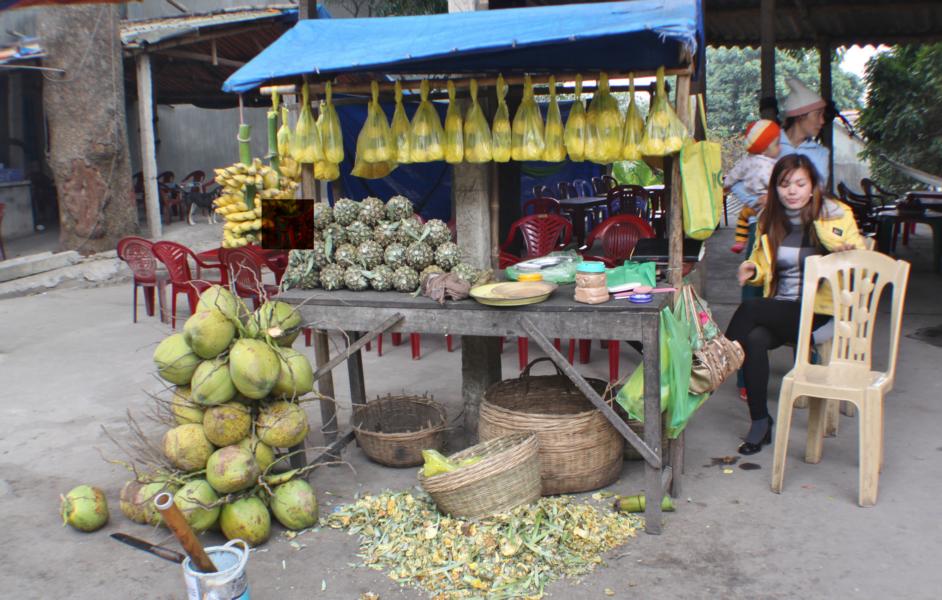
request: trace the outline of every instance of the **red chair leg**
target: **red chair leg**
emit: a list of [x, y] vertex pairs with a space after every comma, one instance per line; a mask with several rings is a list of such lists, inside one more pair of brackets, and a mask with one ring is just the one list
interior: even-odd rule
[[132, 285], [132, 322], [137, 323], [137, 290], [138, 286], [135, 282]]
[[445, 339], [447, 352], [453, 352], [453, 338], [450, 334], [446, 334]]
[[520, 370], [523, 371], [526, 367], [528, 363], [528, 344], [529, 340], [525, 337], [518, 337], [518, 362]]
[[368, 352], [372, 351], [371, 342], [368, 341], [365, 346], [365, 350]]
[[554, 348], [558, 351], [561, 352], [561, 342], [560, 338], [554, 338], [553, 343]]
[[383, 334], [379, 334], [377, 338], [377, 356], [380, 357], [382, 356], [383, 340]]
[[590, 362], [591, 350], [591, 340], [585, 339], [579, 339], [579, 359], [580, 363], [584, 364], [588, 364]]
[[312, 334], [313, 332], [311, 328], [303, 328], [302, 331], [305, 341], [305, 346], [309, 348], [312, 344]]
[[177, 299], [178, 295], [176, 292], [172, 292], [171, 320], [171, 328], [175, 330], [176, 313]]
[[144, 296], [145, 306], [146, 312], [148, 316], [154, 316], [155, 312], [155, 301], [156, 291], [155, 287], [142, 287], [142, 292]]
[[392, 338], [392, 342], [393, 346], [398, 346], [401, 344], [402, 340], [402, 334], [400, 333], [393, 333], [391, 334]]
[[413, 361], [421, 359], [420, 334], [416, 333], [410, 333], [410, 341], [412, 356]]
[[616, 340], [608, 340], [609, 369], [610, 373], [610, 382], [614, 382], [618, 380], [619, 370], [619, 349], [620, 343]]
[[575, 355], [577, 340], [573, 338], [570, 338], [568, 344], [567, 353], [567, 357], [568, 361], [571, 365], [574, 364]]
[[502, 335], [500, 338], [499, 336], [499, 352], [502, 354], [504, 351], [504, 345], [505, 339]]

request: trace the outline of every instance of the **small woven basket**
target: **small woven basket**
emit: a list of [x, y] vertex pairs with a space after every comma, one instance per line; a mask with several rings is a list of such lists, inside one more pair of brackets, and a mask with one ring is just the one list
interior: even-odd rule
[[[543, 376], [531, 376], [530, 370], [533, 365], [549, 358], [540, 358], [531, 362], [518, 379], [505, 380], [489, 387], [480, 405], [479, 438], [485, 440], [519, 432], [534, 432], [539, 440], [542, 486], [543, 496], [594, 490], [608, 485], [619, 478], [623, 463], [624, 439], [608, 420], [557, 367], [557, 375]], [[603, 397], [608, 385], [599, 379], [587, 379], [588, 383]]]
[[477, 456], [484, 456], [481, 461], [454, 471], [427, 478], [419, 472], [419, 481], [423, 488], [432, 498], [441, 512], [462, 518], [479, 518], [506, 511], [520, 505], [535, 501], [540, 497], [540, 468], [537, 437], [532, 434], [516, 434], [483, 442], [450, 456], [454, 461]]
[[369, 458], [383, 465], [394, 467], [408, 467], [423, 464], [422, 449], [442, 450], [447, 422], [445, 409], [431, 397], [410, 395], [389, 395], [354, 408], [353, 427], [357, 441]]

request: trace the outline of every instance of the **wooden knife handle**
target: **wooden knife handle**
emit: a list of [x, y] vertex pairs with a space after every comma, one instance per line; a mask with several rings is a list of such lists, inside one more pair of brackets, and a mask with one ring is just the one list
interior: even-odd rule
[[210, 573], [217, 572], [216, 567], [208, 556], [184, 517], [174, 503], [172, 494], [164, 492], [157, 495], [154, 499], [155, 505], [163, 517], [164, 521], [180, 542], [185, 552], [191, 559], [198, 570], [204, 573]]

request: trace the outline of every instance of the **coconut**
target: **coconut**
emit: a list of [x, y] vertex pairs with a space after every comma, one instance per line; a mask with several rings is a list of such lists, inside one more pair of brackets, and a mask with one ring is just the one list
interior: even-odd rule
[[186, 339], [195, 354], [205, 359], [214, 358], [230, 346], [237, 330], [231, 319], [218, 310], [212, 309], [193, 314], [186, 321], [183, 332]]
[[147, 524], [155, 526], [162, 523], [162, 518], [152, 501], [157, 495], [163, 492], [175, 493], [178, 486], [163, 480], [144, 482], [136, 480], [130, 480], [123, 486], [119, 495], [119, 505], [122, 512], [126, 517], [136, 523]]
[[254, 312], [248, 324], [247, 328], [249, 335], [254, 337], [266, 333], [280, 346], [289, 347], [299, 335], [301, 329], [302, 319], [296, 308], [284, 302], [276, 301], [270, 301], [265, 303]]
[[275, 349], [279, 356], [280, 366], [279, 376], [271, 394], [277, 398], [283, 398], [292, 399], [310, 392], [313, 388], [313, 371], [309, 360], [302, 354], [290, 348], [279, 348]]
[[260, 474], [259, 467], [251, 450], [237, 445], [233, 445], [218, 449], [210, 456], [206, 464], [206, 478], [212, 487], [217, 491], [224, 494], [240, 491], [252, 487]]
[[229, 353], [229, 372], [233, 383], [236, 389], [245, 396], [252, 399], [261, 399], [266, 397], [277, 382], [280, 368], [278, 356], [266, 342], [259, 340], [242, 338], [235, 343]]
[[227, 539], [241, 539], [245, 541], [251, 546], [256, 546], [267, 541], [270, 535], [271, 523], [269, 512], [264, 503], [258, 497], [252, 497], [240, 499], [223, 506], [221, 512], [219, 520], [221, 529]]
[[188, 482], [174, 495], [174, 503], [181, 512], [192, 529], [198, 533], [205, 531], [215, 524], [219, 516], [221, 509], [220, 505], [209, 508], [205, 508], [219, 500], [218, 495], [205, 479], [196, 479]]
[[318, 523], [318, 503], [313, 489], [309, 483], [302, 479], [294, 479], [276, 487], [270, 504], [272, 513], [281, 524], [288, 529], [299, 530], [311, 527]]
[[308, 432], [308, 421], [307, 416], [303, 409], [296, 404], [285, 401], [280, 401], [261, 407], [256, 423], [257, 433], [260, 440], [270, 446], [278, 448], [289, 448], [302, 442]]
[[239, 319], [247, 310], [243, 302], [234, 295], [226, 288], [219, 285], [213, 285], [208, 288], [200, 295], [197, 307], [195, 312], [206, 312], [214, 309], [219, 311], [227, 317], [234, 319]]
[[189, 386], [177, 386], [173, 392], [173, 396], [171, 400], [170, 409], [178, 425], [190, 423], [201, 423], [203, 419], [203, 408], [190, 400], [190, 390]]
[[260, 470], [265, 471], [275, 460], [275, 454], [271, 447], [261, 441], [255, 436], [245, 438], [238, 443], [239, 446], [253, 451]]
[[163, 438], [163, 450], [165, 455], [176, 468], [187, 472], [203, 469], [214, 448], [205, 435], [202, 425], [198, 424], [185, 424], [173, 428], [167, 431]]
[[179, 385], [188, 385], [193, 374], [200, 362], [200, 357], [193, 352], [182, 333], [178, 333], [169, 336], [159, 343], [154, 352], [153, 359], [157, 367], [159, 375], [169, 382]]
[[80, 531], [91, 532], [101, 528], [105, 525], [109, 517], [107, 502], [103, 491], [99, 488], [86, 485], [79, 485], [71, 490], [65, 495], [61, 497], [61, 512], [63, 520], [63, 526], [67, 524]]
[[250, 408], [240, 402], [231, 401], [226, 403], [208, 408], [205, 413], [202, 424], [207, 439], [216, 446], [221, 447], [235, 444], [250, 434], [252, 420]]
[[203, 406], [212, 406], [224, 403], [233, 399], [237, 392], [231, 377], [228, 360], [218, 358], [210, 360], [203, 361], [195, 371], [191, 380], [191, 392], [190, 397], [191, 401]]

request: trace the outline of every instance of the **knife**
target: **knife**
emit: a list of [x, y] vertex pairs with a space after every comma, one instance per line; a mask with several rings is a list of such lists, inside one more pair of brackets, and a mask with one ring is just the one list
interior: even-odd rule
[[148, 552], [166, 560], [177, 563], [182, 563], [185, 557], [182, 553], [160, 546], [152, 544], [145, 540], [122, 533], [113, 533], [110, 537], [138, 549]]

